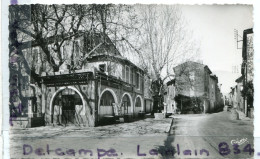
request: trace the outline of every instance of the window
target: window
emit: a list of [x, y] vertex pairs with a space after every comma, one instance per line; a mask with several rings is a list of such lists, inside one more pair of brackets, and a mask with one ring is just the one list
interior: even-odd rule
[[126, 67], [122, 66], [122, 78], [124, 82], [125, 80], [125, 68]]
[[106, 65], [104, 64], [100, 64], [99, 66], [99, 70], [102, 72], [106, 72]]
[[129, 99], [128, 95], [124, 95], [122, 102], [122, 103], [124, 106], [125, 107], [131, 107], [130, 98]]
[[125, 66], [125, 75], [126, 73], [125, 78], [126, 78], [125, 82], [130, 83], [130, 68], [127, 66]]
[[137, 72], [136, 75], [136, 85], [137, 89], [140, 89], [140, 73]]
[[115, 103], [113, 95], [112, 96], [111, 92], [107, 91], [106, 92], [105, 91], [101, 97], [100, 104], [100, 106], [112, 106], [112, 103]]
[[76, 58], [80, 56], [80, 41], [78, 40], [76, 40], [74, 45], [75, 49], [74, 47], [75, 52], [75, 56]]
[[135, 107], [141, 107], [141, 101], [140, 97], [137, 97], [136, 100]]
[[73, 55], [74, 67], [76, 67], [76, 69], [81, 69], [81, 63], [83, 58], [80, 50], [80, 40], [75, 40], [74, 43], [74, 51]]

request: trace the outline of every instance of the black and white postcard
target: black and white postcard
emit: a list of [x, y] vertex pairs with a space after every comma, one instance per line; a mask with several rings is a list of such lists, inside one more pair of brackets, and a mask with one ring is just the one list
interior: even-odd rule
[[201, 5], [175, 4], [115, 4], [111, 3], [101, 4], [82, 4], [71, 1], [71, 4], [54, 3], [50, 4], [21, 4], [17, 1], [13, 0], [8, 7], [8, 29], [6, 33], [9, 42], [4, 44], [8, 51], [1, 54], [6, 57], [6, 69], [2, 69], [2, 74], [7, 81], [3, 90], [3, 109], [6, 115], [8, 138], [2, 139], [10, 145], [4, 155], [14, 159], [31, 158], [58, 159], [62, 158], [107, 159], [147, 158], [151, 159], [160, 158], [166, 159], [177, 158], [208, 158], [212, 159], [227, 158], [250, 158], [259, 157], [260, 153], [255, 151], [254, 126], [255, 103], [254, 98], [255, 83], [254, 42], [254, 10], [252, 4], [205, 4]]

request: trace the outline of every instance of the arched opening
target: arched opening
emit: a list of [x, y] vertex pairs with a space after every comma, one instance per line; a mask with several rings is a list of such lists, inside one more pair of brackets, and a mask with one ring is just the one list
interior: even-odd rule
[[135, 100], [135, 109], [134, 109], [136, 114], [138, 114], [138, 112], [143, 111], [143, 103], [141, 97], [138, 95]]
[[113, 106], [117, 101], [116, 102], [116, 98], [113, 91], [109, 90], [104, 90], [101, 95], [100, 100], [99, 107], [100, 105], [99, 109], [99, 113], [101, 116], [108, 115], [114, 115]]
[[105, 91], [107, 92], [104, 92], [102, 96], [101, 95], [100, 106], [112, 106], [112, 103], [116, 102], [115, 101], [113, 96], [109, 91]]
[[135, 105], [135, 107], [141, 107], [141, 101], [140, 97], [137, 97]]
[[55, 93], [51, 101], [52, 114], [53, 118], [52, 120], [54, 123], [61, 124], [66, 124], [64, 125], [71, 124], [80, 124], [79, 121], [80, 115], [84, 115], [84, 100], [83, 102], [82, 97], [79, 93], [74, 87], [74, 89], [67, 87], [64, 88], [62, 87]]
[[121, 113], [122, 115], [127, 114], [131, 114], [132, 112], [132, 103], [131, 96], [129, 94], [125, 93], [122, 98], [121, 105]]

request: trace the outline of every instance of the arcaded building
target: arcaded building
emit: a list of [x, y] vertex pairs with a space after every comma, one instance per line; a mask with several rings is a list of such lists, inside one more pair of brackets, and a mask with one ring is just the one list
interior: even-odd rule
[[[39, 67], [34, 68], [39, 71], [38, 86], [31, 84], [33, 80], [28, 74], [23, 76], [27, 78], [26, 85], [31, 85], [28, 90], [29, 94], [27, 99], [30, 104], [26, 104], [26, 110], [24, 107], [23, 127], [32, 127], [46, 125], [63, 125], [96, 126], [100, 124], [104, 121], [117, 119], [121, 117], [128, 121], [141, 115], [151, 112], [153, 108], [152, 103], [152, 97], [149, 89], [150, 79], [143, 70], [121, 55], [115, 46], [111, 41], [108, 36], [102, 36], [96, 33], [90, 38], [83, 33], [77, 36], [72, 40], [65, 42], [60, 57], [66, 61], [60, 67], [59, 71], [54, 71], [48, 68], [48, 64], [41, 62], [42, 55], [40, 47], [30, 48], [24, 51], [25, 56], [32, 54], [37, 55], [34, 62], [39, 63]], [[49, 48], [50, 52], [55, 47], [50, 43]]]

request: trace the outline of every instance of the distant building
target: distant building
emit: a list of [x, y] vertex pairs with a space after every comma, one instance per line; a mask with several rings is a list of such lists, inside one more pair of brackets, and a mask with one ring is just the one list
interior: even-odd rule
[[[239, 111], [243, 112], [245, 115], [253, 118], [254, 111], [253, 104], [254, 97], [253, 82], [253, 78], [254, 74], [253, 73], [254, 65], [253, 60], [254, 54], [253, 41], [253, 37], [254, 33], [252, 28], [250, 28], [243, 31], [243, 38], [242, 55], [241, 74], [240, 78], [239, 76], [236, 80], [237, 85], [232, 88], [231, 89], [230, 96], [232, 103], [231, 101], [232, 106], [238, 110]], [[244, 92], [245, 96], [242, 96], [242, 92]]]
[[[208, 66], [195, 62], [189, 61], [175, 67], [174, 69], [176, 80], [176, 94], [179, 95], [186, 97], [194, 98], [195, 101], [198, 101], [196, 98], [198, 98], [200, 102], [190, 102], [186, 103], [186, 107], [193, 104], [195, 108], [196, 107], [200, 107], [202, 110], [202, 112], [207, 113], [212, 112], [217, 109], [221, 106], [220, 103], [224, 103], [219, 101], [220, 91], [218, 88], [218, 79], [216, 75], [212, 75], [212, 73]], [[220, 100], [223, 100], [223, 96], [222, 99]]]
[[215, 104], [216, 109], [214, 109], [218, 111], [223, 110], [222, 108], [224, 107], [226, 98], [222, 93], [221, 90], [221, 84], [217, 84], [216, 91], [216, 106]]

